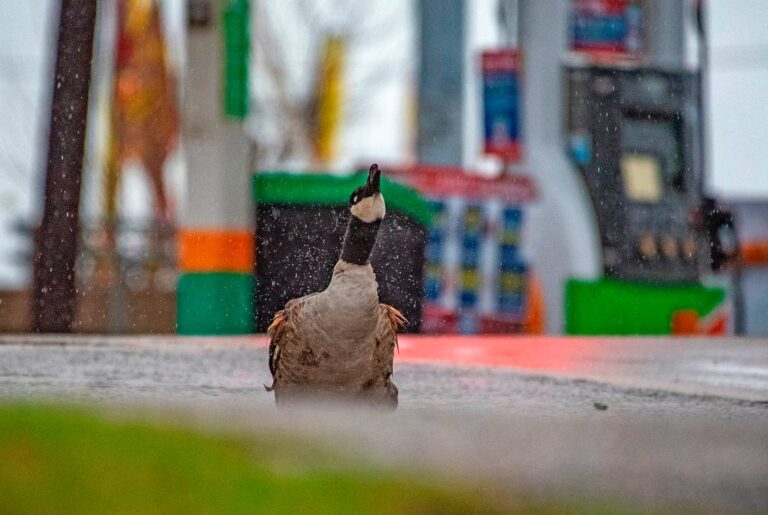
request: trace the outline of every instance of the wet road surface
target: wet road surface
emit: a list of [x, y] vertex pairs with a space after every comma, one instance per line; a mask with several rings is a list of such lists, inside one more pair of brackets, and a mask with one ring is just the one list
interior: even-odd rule
[[[768, 407], [765, 384], [766, 344], [762, 341], [678, 341], [564, 340], [558, 355], [558, 339], [518, 340], [504, 354], [460, 341], [444, 351], [472, 359], [447, 358], [419, 348], [419, 339], [403, 338], [395, 378], [401, 393], [398, 413], [386, 416], [342, 407], [276, 411], [262, 385], [270, 380], [262, 338], [197, 339], [149, 338], [140, 339], [0, 337], [0, 395], [6, 398], [65, 399], [111, 406], [176, 407], [203, 423], [229, 430], [272, 429], [320, 438], [347, 452], [361, 453], [376, 463], [438, 470], [480, 484], [492, 483], [507, 491], [520, 489], [542, 495], [554, 494], [575, 499], [610, 498], [649, 508], [680, 506], [718, 511], [764, 512], [768, 504]], [[496, 367], [453, 365], [448, 363], [475, 363], [481, 359], [497, 359]]]
[[721, 396], [762, 401], [768, 401], [768, 340], [736, 338], [609, 338], [484, 336], [480, 337], [402, 337], [400, 358], [409, 362], [443, 362], [502, 367], [533, 374], [540, 373], [562, 377], [592, 380], [635, 388], [642, 387], [691, 394]]

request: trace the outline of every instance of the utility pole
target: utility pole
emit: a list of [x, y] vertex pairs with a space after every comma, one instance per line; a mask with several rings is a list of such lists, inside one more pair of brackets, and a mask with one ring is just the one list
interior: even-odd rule
[[33, 279], [33, 331], [38, 332], [70, 332], [75, 312], [76, 296], [74, 271], [79, 231], [79, 203], [89, 92], [91, 63], [97, 4], [97, 0], [62, 0], [61, 5], [49, 134], [43, 217], [36, 239]]

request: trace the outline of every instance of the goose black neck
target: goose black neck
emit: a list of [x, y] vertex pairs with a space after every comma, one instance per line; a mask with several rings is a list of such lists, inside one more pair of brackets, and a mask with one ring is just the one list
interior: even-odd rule
[[376, 241], [377, 235], [381, 224], [381, 220], [377, 220], [373, 222], [365, 222], [353, 215], [350, 215], [350, 220], [347, 227], [342, 248], [340, 259], [346, 262], [361, 265], [363, 265], [367, 263]]

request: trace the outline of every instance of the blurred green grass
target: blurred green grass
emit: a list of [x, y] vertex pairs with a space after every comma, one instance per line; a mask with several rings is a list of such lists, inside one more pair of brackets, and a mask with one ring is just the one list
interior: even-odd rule
[[177, 426], [119, 421], [80, 409], [36, 405], [0, 405], [0, 511], [5, 514], [104, 513], [146, 514], [173, 513], [196, 514], [247, 513], [402, 513], [514, 513], [498, 501], [463, 487], [411, 474], [402, 475], [351, 463], [313, 444], [271, 435], [242, 438], [210, 436]]

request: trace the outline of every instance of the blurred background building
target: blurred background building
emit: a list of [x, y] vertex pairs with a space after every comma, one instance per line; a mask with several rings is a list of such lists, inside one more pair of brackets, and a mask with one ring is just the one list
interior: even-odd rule
[[[281, 0], [99, 0], [81, 197], [75, 330], [97, 332], [243, 333], [261, 327], [259, 302], [282, 301], [312, 285], [280, 283], [268, 300], [259, 284], [272, 277], [264, 242], [278, 226], [261, 226], [277, 208], [306, 205], [322, 195], [331, 226], [342, 216], [344, 196], [332, 194], [351, 172], [373, 161], [382, 164], [393, 182], [393, 218], [412, 258], [396, 265], [424, 276], [386, 278], [384, 293], [412, 303], [419, 322], [410, 329], [434, 332], [644, 333], [736, 331], [768, 335], [762, 314], [768, 313], [766, 258], [768, 187], [760, 139], [768, 122], [764, 92], [768, 90], [768, 7], [758, 0], [447, 0]], [[0, 70], [0, 330], [21, 331], [30, 328], [33, 234], [40, 221], [60, 1], [32, 0], [2, 6]], [[713, 256], [715, 242], [724, 264], [712, 267]], [[622, 133], [619, 140], [600, 140], [602, 132]], [[680, 181], [663, 171], [679, 165]], [[331, 230], [319, 245], [334, 246]], [[641, 114], [658, 125], [636, 122]], [[705, 209], [705, 196], [718, 200]], [[619, 314], [600, 311], [614, 305]], [[660, 304], [667, 311], [650, 314]]]

